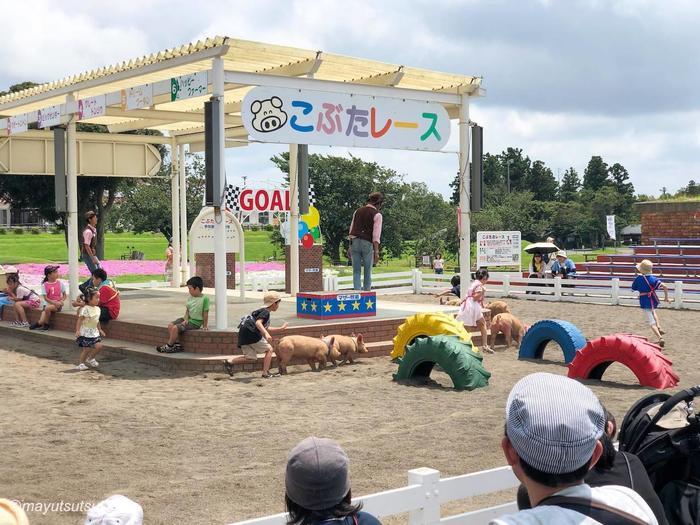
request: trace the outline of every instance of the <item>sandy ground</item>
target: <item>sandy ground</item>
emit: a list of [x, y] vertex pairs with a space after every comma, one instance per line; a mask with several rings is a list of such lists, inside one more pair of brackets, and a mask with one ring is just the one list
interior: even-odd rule
[[[408, 469], [424, 466], [436, 468], [444, 475], [456, 475], [504, 465], [500, 444], [505, 400], [510, 388], [521, 376], [535, 371], [566, 372], [558, 346], [547, 350], [544, 362], [517, 361], [514, 349], [485, 356], [485, 367], [493, 373], [489, 387], [473, 392], [453, 392], [447, 375], [432, 374], [444, 386], [422, 387], [394, 384], [390, 378], [396, 367], [388, 358], [377, 358], [314, 374], [303, 367], [291, 367], [288, 377], [264, 380], [252, 374], [239, 374], [231, 380], [223, 374], [187, 375], [171, 373], [125, 360], [103, 359], [100, 372], [72, 373], [77, 352], [5, 337], [0, 342], [1, 389], [0, 394], [0, 495], [25, 502], [94, 503], [113, 493], [122, 493], [143, 504], [148, 524], [221, 524], [282, 511], [284, 467], [288, 450], [308, 434], [337, 438], [349, 453], [354, 494], [364, 494], [404, 486]], [[575, 322], [589, 338], [619, 331], [647, 333], [640, 310], [633, 308], [512, 300], [512, 310], [529, 324], [543, 318], [560, 318]], [[697, 353], [700, 328], [698, 312], [664, 310], [659, 313], [667, 329], [667, 351], [684, 386], [700, 382]], [[590, 385], [620, 420], [631, 403], [649, 391], [636, 386], [635, 377], [621, 365], [612, 365], [603, 382]], [[29, 513], [32, 524], [82, 524], [80, 512]], [[473, 502], [451, 506], [450, 511], [473, 507]], [[511, 495], [488, 498], [491, 504]]]

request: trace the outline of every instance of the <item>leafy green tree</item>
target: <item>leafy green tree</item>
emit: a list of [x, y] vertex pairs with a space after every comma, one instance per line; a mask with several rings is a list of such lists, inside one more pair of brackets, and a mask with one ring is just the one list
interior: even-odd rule
[[[401, 225], [404, 220], [397, 212], [397, 205], [400, 201], [404, 187], [402, 179], [395, 171], [371, 162], [367, 162], [352, 156], [348, 158], [311, 154], [309, 158], [309, 178], [314, 185], [316, 197], [316, 205], [321, 215], [321, 230], [324, 240], [324, 253], [334, 261], [340, 261], [341, 247], [347, 247], [347, 238], [354, 211], [365, 204], [369, 193], [373, 191], [381, 191], [386, 198], [382, 211], [384, 222], [382, 233], [382, 248], [394, 256], [400, 256], [402, 248]], [[288, 181], [289, 156], [286, 152], [271, 158], [272, 162], [285, 174]]]
[[608, 166], [602, 159], [600, 156], [592, 156], [584, 172], [583, 184], [583, 188], [589, 190], [596, 191], [600, 189], [604, 186], [609, 183], [608, 174]]
[[529, 173], [527, 183], [533, 194], [534, 199], [540, 201], [551, 201], [556, 200], [558, 185], [551, 169], [546, 166], [542, 161], [538, 160], [533, 163]]
[[573, 167], [566, 170], [559, 188], [559, 193], [558, 197], [560, 202], [573, 202], [577, 199], [579, 191], [581, 187], [581, 182], [577, 172]]
[[612, 185], [617, 192], [621, 199], [613, 211], [618, 216], [627, 216], [635, 200], [635, 192], [634, 185], [630, 182], [629, 173], [621, 164], [615, 163], [609, 170]]
[[531, 162], [528, 156], [523, 156], [523, 150], [520, 148], [510, 148], [500, 154], [500, 159], [501, 169], [505, 179], [507, 188], [507, 179], [510, 178], [510, 186], [511, 192], [525, 191], [529, 191], [528, 180], [531, 168]]
[[[171, 166], [168, 162], [162, 166], [157, 178], [141, 179], [122, 186], [122, 202], [115, 211], [119, 226], [138, 233], [155, 231], [159, 231], [168, 239], [172, 236], [171, 189], [170, 172]], [[186, 194], [187, 210], [187, 226], [188, 230], [201, 209], [202, 205], [205, 181], [205, 166], [201, 157], [196, 155], [190, 155], [187, 160], [186, 169], [187, 190]]]

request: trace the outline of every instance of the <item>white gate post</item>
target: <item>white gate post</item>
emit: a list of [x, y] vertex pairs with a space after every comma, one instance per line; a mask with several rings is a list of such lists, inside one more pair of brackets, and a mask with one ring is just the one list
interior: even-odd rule
[[555, 295], [555, 300], [560, 301], [562, 300], [562, 294], [561, 277], [557, 276], [558, 277], [555, 277], [554, 289]]
[[620, 303], [619, 295], [620, 289], [620, 282], [619, 278], [612, 278], [611, 295], [611, 301], [612, 305], [619, 305]]
[[503, 281], [502, 285], [503, 289], [503, 295], [507, 297], [511, 296], [510, 295], [511, 288], [510, 277], [507, 273], [503, 277]]
[[683, 282], [681, 281], [674, 281], [674, 309], [681, 309], [683, 305], [683, 286], [682, 288]]
[[413, 275], [412, 274], [413, 287], [413, 294], [422, 294], [422, 272], [417, 268], [412, 269]]
[[332, 290], [334, 291], [338, 291], [339, 289], [339, 277], [336, 275], [332, 277]]
[[436, 470], [428, 468], [413, 469], [408, 471], [408, 481], [409, 485], [421, 485], [423, 488], [423, 496], [419, 510], [409, 511], [409, 525], [431, 525], [440, 523], [439, 481], [440, 477], [440, 472]]

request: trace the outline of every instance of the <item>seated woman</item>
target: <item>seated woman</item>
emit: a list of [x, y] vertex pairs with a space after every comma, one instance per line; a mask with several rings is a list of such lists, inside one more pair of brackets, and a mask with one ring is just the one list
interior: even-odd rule
[[286, 467], [285, 486], [286, 490], [285, 499], [288, 516], [287, 525], [315, 525], [327, 522], [336, 525], [380, 525], [379, 520], [371, 514], [361, 511], [362, 503], [353, 505], [351, 501], [351, 490], [348, 467], [349, 463], [348, 457], [338, 443], [326, 438], [309, 437], [300, 442], [290, 453]]
[[552, 264], [551, 271], [554, 276], [560, 276], [564, 279], [576, 278], [576, 267], [573, 261], [567, 257], [565, 250], [561, 250], [556, 253], [556, 261]]

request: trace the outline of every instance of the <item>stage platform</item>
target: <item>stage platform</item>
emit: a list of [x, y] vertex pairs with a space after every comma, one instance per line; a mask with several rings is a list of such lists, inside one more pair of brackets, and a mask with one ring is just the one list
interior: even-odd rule
[[[200, 371], [218, 371], [222, 369], [221, 360], [241, 353], [237, 345], [237, 326], [241, 317], [262, 306], [262, 292], [252, 292], [242, 301], [234, 290], [229, 292], [228, 303], [229, 328], [225, 330], [191, 331], [183, 334], [182, 343], [185, 352], [173, 354], [159, 354], [154, 348], [167, 341], [167, 323], [184, 315], [187, 289], [154, 288], [128, 288], [121, 291], [121, 312], [119, 318], [106, 326], [105, 351], [168, 369]], [[289, 326], [283, 335], [306, 335], [312, 337], [331, 334], [363, 334], [370, 352], [357, 356], [363, 358], [389, 355], [393, 347], [392, 340], [399, 326], [411, 315], [421, 312], [456, 312], [457, 307], [434, 304], [417, 304], [378, 300], [377, 315], [373, 318], [320, 320], [297, 318], [295, 298], [284, 295], [278, 310], [272, 314], [272, 327], [287, 322]], [[75, 312], [63, 312], [55, 315], [50, 332], [40, 332], [11, 327], [8, 322], [14, 320], [14, 311], [5, 307], [2, 312], [0, 332], [32, 340], [46, 342], [73, 349], [77, 360], [78, 349], [74, 342]], [[261, 368], [262, 363], [259, 359], [237, 366], [242, 370], [255, 370]], [[209, 326], [214, 326], [215, 310], [212, 306]], [[30, 312], [30, 320], [38, 320], [39, 310]], [[481, 344], [479, 333], [474, 333], [473, 338], [477, 346]], [[213, 290], [205, 289], [205, 294], [209, 295], [213, 302]]]

